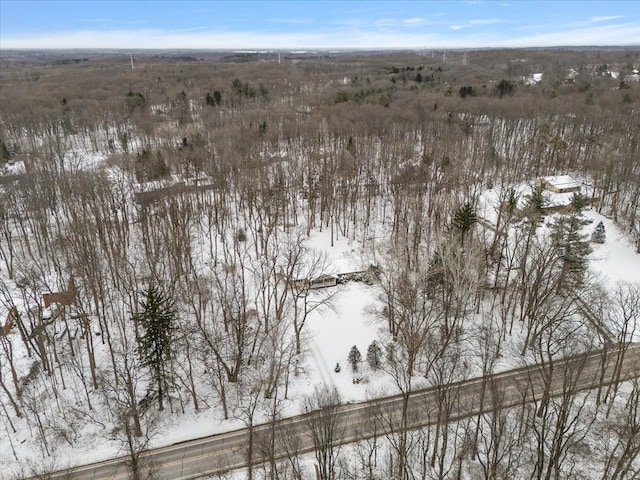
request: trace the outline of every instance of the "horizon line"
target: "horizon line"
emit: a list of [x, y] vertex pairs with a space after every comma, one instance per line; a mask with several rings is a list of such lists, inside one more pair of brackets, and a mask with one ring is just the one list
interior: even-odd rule
[[449, 47], [437, 46], [431, 47], [427, 46], [421, 47], [410, 46], [402, 47], [345, 47], [341, 48], [329, 47], [293, 47], [289, 48], [279, 47], [270, 48], [230, 47], [205, 48], [199, 47], [166, 47], [162, 48], [136, 47], [12, 47], [6, 48], [0, 47], [0, 51], [77, 51], [140, 51], [144, 52], [161, 51], [182, 51], [215, 52], [264, 53], [277, 52], [300, 53], [311, 53], [312, 51], [333, 52], [384, 51], [390, 52], [407, 51], [444, 50], [457, 50], [478, 51], [502, 49], [506, 50], [535, 49], [539, 50], [565, 48], [574, 49], [630, 48], [640, 48], [640, 43], [621, 44], [562, 44], [543, 46], [536, 45], [522, 46], [489, 46], [475, 47], [453, 46]]

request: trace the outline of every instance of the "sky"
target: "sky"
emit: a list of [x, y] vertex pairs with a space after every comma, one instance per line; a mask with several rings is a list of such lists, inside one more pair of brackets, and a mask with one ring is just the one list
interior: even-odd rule
[[538, 1], [519, 0], [380, 1], [264, 1], [242, 0], [229, 1], [119, 0], [88, 1], [24, 0], [0, 0], [0, 49], [45, 48], [205, 49], [286, 50], [322, 49], [399, 49], [631, 45], [640, 46], [640, 0], [606, 1], [554, 0]]

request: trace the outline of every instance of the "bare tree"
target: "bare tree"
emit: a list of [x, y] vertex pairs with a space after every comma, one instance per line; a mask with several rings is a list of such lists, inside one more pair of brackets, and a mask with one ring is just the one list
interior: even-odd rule
[[[132, 480], [150, 480], [154, 478], [157, 467], [145, 453], [147, 452], [149, 443], [158, 433], [157, 418], [152, 415], [145, 416], [144, 428], [141, 435], [137, 435], [136, 426], [132, 423], [130, 414], [127, 409], [119, 411], [121, 415], [115, 417], [116, 423], [115, 427], [111, 432], [111, 437], [119, 442], [126, 458], [125, 463], [130, 470]], [[113, 413], [118, 415], [117, 406]]]
[[526, 418], [520, 418], [517, 409], [503, 408], [505, 397], [505, 385], [495, 381], [489, 381], [488, 390], [489, 408], [475, 419], [476, 425], [475, 454], [482, 470], [483, 478], [490, 480], [505, 480], [516, 477], [517, 471], [523, 467], [523, 450], [526, 437], [521, 434], [523, 427], [521, 421]]
[[324, 385], [315, 388], [313, 394], [306, 396], [303, 402], [306, 411], [313, 412], [307, 417], [307, 422], [312, 439], [320, 480], [332, 480], [336, 474], [336, 468], [340, 451], [340, 444], [345, 434], [345, 426], [337, 414], [337, 410], [341, 403], [339, 394], [336, 388]]
[[611, 446], [611, 442], [604, 446], [605, 455], [604, 460], [604, 468], [602, 480], [622, 480], [636, 478], [640, 473], [640, 465], [638, 461], [640, 457], [640, 382], [635, 378], [631, 383], [631, 388], [624, 409], [616, 419], [609, 424], [609, 429], [616, 440]]
[[618, 347], [615, 359], [612, 382], [610, 383], [601, 400], [606, 403], [609, 398], [615, 396], [619, 387], [621, 379], [621, 372], [626, 352], [636, 333], [640, 328], [640, 283], [631, 284], [629, 283], [619, 283], [615, 287], [606, 312], [606, 316], [608, 323], [613, 329], [616, 334]]
[[[550, 324], [537, 336], [535, 353], [542, 381], [542, 393], [536, 401], [537, 413], [530, 424], [535, 442], [531, 445], [534, 452], [532, 456], [533, 465], [532, 478], [549, 480], [561, 478], [574, 468], [569, 456], [571, 450], [579, 445], [589, 433], [595, 417], [588, 413], [589, 402], [586, 394], [581, 394], [576, 388], [578, 380], [590, 380], [594, 386], [597, 381], [584, 367], [586, 356], [574, 356], [565, 362], [558, 368], [557, 359], [570, 356], [583, 350], [589, 351], [594, 341], [595, 332], [581, 333], [580, 323], [565, 319]], [[534, 389], [540, 386], [531, 385]]]

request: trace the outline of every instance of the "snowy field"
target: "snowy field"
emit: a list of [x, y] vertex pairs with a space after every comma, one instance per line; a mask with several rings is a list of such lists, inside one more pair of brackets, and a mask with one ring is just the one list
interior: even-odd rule
[[598, 222], [603, 221], [607, 234], [606, 241], [602, 244], [592, 243], [593, 252], [590, 257], [590, 268], [601, 276], [603, 282], [610, 285], [618, 281], [633, 282], [640, 282], [640, 254], [636, 253], [632, 240], [628, 235], [624, 235], [612, 220], [591, 209], [583, 211], [586, 218], [593, 220], [592, 225], [587, 229], [590, 233]]

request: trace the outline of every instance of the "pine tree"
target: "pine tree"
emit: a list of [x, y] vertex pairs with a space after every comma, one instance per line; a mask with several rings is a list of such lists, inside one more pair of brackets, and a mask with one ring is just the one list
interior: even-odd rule
[[366, 358], [368, 364], [373, 370], [377, 370], [381, 367], [382, 363], [382, 350], [378, 343], [375, 340], [368, 346]]
[[517, 194], [514, 188], [510, 188], [508, 192], [506, 203], [507, 212], [511, 218], [511, 216], [515, 215], [517, 208], [519, 199]]
[[591, 241], [595, 243], [604, 243], [606, 238], [605, 227], [602, 221], [600, 221], [597, 225], [594, 231], [591, 236]]
[[570, 206], [571, 204], [571, 211], [576, 214], [580, 214], [583, 209], [588, 205], [588, 201], [586, 197], [579, 192], [575, 192], [572, 196]]
[[355, 344], [351, 349], [348, 356], [348, 360], [351, 366], [354, 373], [358, 371], [358, 365], [362, 360], [362, 356], [359, 350]]
[[515, 84], [510, 80], [502, 79], [497, 85], [496, 90], [500, 98], [502, 98], [506, 95], [512, 94], [515, 90]]
[[577, 215], [570, 215], [559, 218], [553, 223], [551, 237], [554, 243], [558, 249], [558, 253], [563, 263], [560, 285], [564, 288], [573, 288], [581, 286], [583, 284], [588, 265], [588, 256], [592, 251], [587, 240], [587, 236], [582, 234], [580, 230], [587, 222]]
[[133, 320], [139, 324], [142, 334], [138, 341], [138, 352], [143, 365], [150, 369], [156, 391], [150, 389], [147, 395], [148, 399], [157, 398], [160, 410], [163, 410], [163, 401], [167, 391], [167, 387], [169, 383], [166, 368], [166, 361], [171, 357], [173, 333], [175, 328], [176, 313], [174, 309], [174, 302], [157, 288], [152, 286], [143, 293], [145, 298], [140, 304], [143, 310], [133, 315]]
[[533, 220], [537, 221], [542, 215], [546, 206], [547, 202], [543, 194], [543, 190], [540, 186], [536, 186], [532, 191], [529, 197], [525, 208], [526, 208], [527, 213]]
[[9, 150], [3, 140], [0, 137], [0, 164], [5, 163], [5, 162], [10, 160], [11, 154]]
[[470, 233], [473, 226], [477, 221], [477, 216], [471, 203], [466, 203], [456, 211], [453, 218], [453, 227], [459, 232], [461, 244], [463, 247], [466, 236]]

